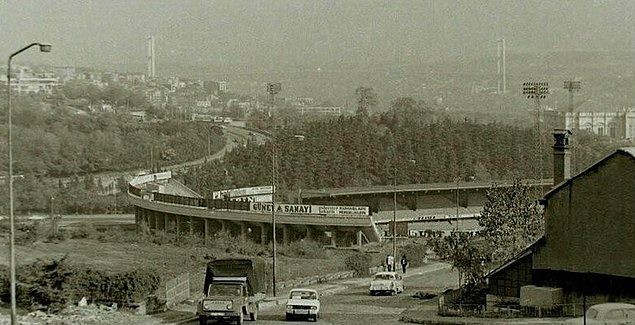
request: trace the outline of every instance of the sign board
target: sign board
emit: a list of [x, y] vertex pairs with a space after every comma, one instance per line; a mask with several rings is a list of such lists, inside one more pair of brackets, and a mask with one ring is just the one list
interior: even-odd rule
[[269, 195], [270, 198], [272, 191], [272, 186], [262, 186], [258, 187], [254, 187], [233, 189], [217, 191], [212, 192], [213, 199], [222, 199], [226, 198], [233, 199], [237, 199], [242, 197], [251, 196]]
[[[396, 228], [396, 236], [399, 237], [408, 237], [409, 235], [409, 231], [408, 222], [401, 221], [397, 221], [395, 226]], [[392, 235], [393, 231], [393, 224], [391, 221], [389, 224], [389, 231]]]
[[151, 174], [138, 176], [131, 180], [129, 183], [134, 186], [150, 182], [157, 181], [166, 180], [171, 178], [171, 170], [166, 172], [157, 173]]
[[[369, 212], [368, 207], [356, 206], [332, 206], [314, 205], [292, 204], [276, 204], [276, 213], [285, 214], [301, 214], [303, 215], [308, 214], [321, 215], [344, 216], [368, 216]], [[253, 202], [250, 205], [250, 211], [258, 213], [271, 213], [273, 207], [271, 203]]]

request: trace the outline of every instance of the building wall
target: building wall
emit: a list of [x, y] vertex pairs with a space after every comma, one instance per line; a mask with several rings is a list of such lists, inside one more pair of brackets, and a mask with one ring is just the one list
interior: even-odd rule
[[620, 112], [569, 112], [549, 111], [545, 112], [545, 117], [547, 125], [551, 128], [563, 128], [571, 130], [584, 130], [592, 132], [599, 135], [615, 138], [626, 138], [631, 139], [635, 138], [635, 110], [628, 109]]
[[501, 297], [520, 297], [520, 288], [523, 286], [532, 284], [532, 271], [531, 267], [532, 263], [532, 254], [528, 254], [528, 255], [516, 261], [504, 269], [488, 278], [488, 294], [495, 295]]
[[583, 272], [629, 277], [635, 277], [635, 161], [633, 157], [620, 151], [572, 181], [548, 199], [544, 214], [546, 223], [546, 244], [534, 254], [533, 268], [556, 271]]

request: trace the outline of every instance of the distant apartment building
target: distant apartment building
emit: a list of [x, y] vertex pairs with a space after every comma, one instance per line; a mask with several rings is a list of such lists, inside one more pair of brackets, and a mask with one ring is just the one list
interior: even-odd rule
[[129, 74], [124, 77], [127, 83], [136, 84], [145, 83], [146, 79], [146, 78], [145, 74]]
[[73, 66], [60, 66], [58, 67], [54, 67], [54, 70], [56, 74], [59, 78], [61, 83], [64, 83], [71, 80], [76, 78], [77, 74], [76, 72], [76, 68]]
[[[14, 94], [22, 95], [25, 94], [52, 94], [54, 88], [60, 85], [59, 78], [55, 77], [53, 73], [36, 73], [26, 67], [18, 67], [12, 75], [11, 82], [11, 89]], [[2, 79], [3, 84], [7, 84], [8, 81], [6, 75]]]
[[227, 82], [225, 81], [204, 81], [203, 84], [203, 89], [207, 92], [216, 95], [227, 92]]
[[342, 115], [343, 109], [341, 106], [330, 107], [322, 106], [299, 106], [297, 108], [302, 115], [306, 115], [327, 116], [338, 116]]
[[287, 97], [284, 101], [294, 106], [311, 106], [315, 104], [315, 100], [314, 98], [306, 97], [300, 98], [302, 97]]
[[635, 139], [635, 109], [629, 107], [611, 111], [588, 111], [566, 112], [551, 110], [545, 111], [545, 119], [550, 126], [572, 130], [583, 130], [591, 132], [601, 136], [606, 136], [617, 139]]
[[168, 102], [168, 98], [166, 94], [162, 91], [158, 89], [150, 89], [145, 92], [145, 97], [148, 102], [152, 105], [156, 107], [161, 107], [166, 103]]

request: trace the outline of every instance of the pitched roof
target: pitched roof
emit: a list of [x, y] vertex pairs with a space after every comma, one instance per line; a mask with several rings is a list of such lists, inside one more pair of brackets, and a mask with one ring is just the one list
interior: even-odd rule
[[625, 155], [631, 157], [635, 163], [635, 147], [624, 147], [618, 149], [614, 152], [606, 156], [587, 168], [576, 175], [568, 179], [563, 181], [555, 186], [543, 196], [542, 201], [547, 200], [561, 189], [570, 184], [574, 180], [588, 173], [593, 170], [595, 170], [598, 166], [603, 164], [610, 159], [617, 155]]
[[512, 265], [518, 261], [529, 255], [533, 254], [537, 248], [541, 246], [545, 241], [545, 237], [541, 235], [541, 237], [528, 246], [512, 258], [508, 260], [503, 264], [487, 273], [484, 278], [488, 278], [496, 274]]

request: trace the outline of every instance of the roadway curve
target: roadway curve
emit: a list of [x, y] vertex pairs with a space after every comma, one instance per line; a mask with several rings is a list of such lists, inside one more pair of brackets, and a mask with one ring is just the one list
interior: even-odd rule
[[[234, 125], [225, 125], [223, 129], [227, 140], [224, 147], [216, 153], [193, 160], [173, 165], [161, 167], [165, 170], [180, 171], [192, 167], [201, 165], [208, 161], [222, 159], [226, 153], [232, 150], [239, 145], [251, 138], [255, 138], [258, 143], [263, 143], [269, 138], [264, 133], [260, 133], [256, 131], [251, 131], [247, 130], [242, 127]], [[139, 169], [134, 170], [102, 172], [88, 174], [95, 179], [101, 179], [102, 186], [107, 187], [121, 177], [130, 178], [138, 173]], [[73, 177], [56, 177], [50, 179], [57, 184], [60, 180], [65, 184], [69, 183]]]

